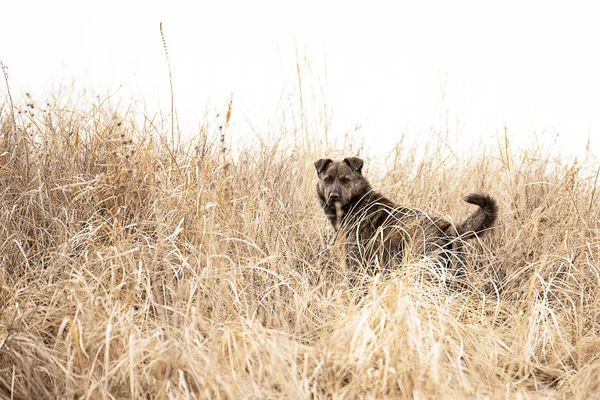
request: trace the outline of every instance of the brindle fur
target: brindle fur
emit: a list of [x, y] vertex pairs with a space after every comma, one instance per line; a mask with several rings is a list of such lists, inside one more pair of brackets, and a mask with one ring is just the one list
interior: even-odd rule
[[[410, 257], [426, 255], [440, 260], [447, 266], [451, 258], [460, 252], [463, 241], [483, 234], [493, 226], [497, 217], [497, 206], [495, 200], [485, 194], [470, 194], [463, 199], [467, 202], [480, 207], [461, 224], [455, 225], [440, 217], [429, 215], [419, 210], [398, 206], [381, 194], [373, 190], [369, 183], [362, 174], [363, 161], [355, 157], [349, 157], [341, 161], [334, 161], [328, 158], [320, 159], [314, 163], [318, 175], [317, 192], [320, 203], [327, 217], [337, 232], [343, 231], [346, 235], [346, 259], [347, 267], [354, 276], [361, 271], [361, 267], [367, 268], [371, 274], [377, 266], [388, 269]], [[351, 281], [356, 282], [355, 276]]]

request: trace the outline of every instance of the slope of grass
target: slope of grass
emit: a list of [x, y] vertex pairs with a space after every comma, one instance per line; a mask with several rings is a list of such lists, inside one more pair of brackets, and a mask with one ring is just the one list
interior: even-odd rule
[[[348, 289], [341, 260], [343, 253], [315, 200], [313, 161], [327, 154], [316, 138], [306, 147], [308, 133], [301, 134], [303, 145], [296, 145], [293, 128], [280, 139], [239, 145], [235, 157], [224, 151], [219, 141], [203, 129], [190, 145], [171, 146], [169, 127], [134, 113], [119, 114], [102, 102], [87, 107], [3, 105], [0, 117], [0, 397], [5, 398], [468, 398], [593, 398], [600, 389], [599, 214], [596, 175], [576, 165], [550, 159], [537, 149], [516, 153], [508, 144], [485, 155], [457, 158], [434, 141], [421, 159], [402, 144], [391, 150], [386, 174], [368, 174], [376, 187], [402, 204], [437, 210], [458, 221], [474, 210], [460, 200], [469, 191], [488, 191], [500, 201], [500, 219], [496, 230], [480, 242], [471, 242], [466, 259], [467, 285], [463, 290], [448, 290], [443, 271], [432, 271], [427, 262], [406, 266], [385, 279], [374, 278], [360, 302]], [[424, 279], [425, 273], [436, 275], [439, 279]]]

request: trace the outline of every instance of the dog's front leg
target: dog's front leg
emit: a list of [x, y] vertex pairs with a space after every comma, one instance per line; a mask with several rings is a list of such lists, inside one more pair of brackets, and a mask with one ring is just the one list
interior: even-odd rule
[[346, 245], [346, 269], [351, 289], [362, 285], [363, 277], [361, 265], [362, 265], [361, 260], [362, 258], [360, 252], [361, 250], [358, 244], [354, 241], [348, 241]]

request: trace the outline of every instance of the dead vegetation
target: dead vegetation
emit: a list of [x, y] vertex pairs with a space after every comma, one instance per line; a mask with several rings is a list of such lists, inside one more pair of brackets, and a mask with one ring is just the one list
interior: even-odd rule
[[[387, 175], [369, 177], [397, 203], [431, 208], [456, 217], [470, 213], [461, 196], [472, 191], [490, 192], [500, 203], [500, 221], [494, 232], [468, 249], [466, 290], [449, 290], [443, 273], [425, 262], [404, 267], [388, 279], [373, 278], [367, 295], [358, 303], [349, 295], [338, 246], [331, 246], [331, 230], [315, 199], [313, 162], [327, 151], [315, 139], [310, 147], [304, 122], [299, 135], [290, 127], [281, 139], [239, 145], [236, 153], [225, 157], [218, 133], [204, 129], [187, 145], [171, 146], [172, 127], [129, 110], [122, 113], [101, 100], [89, 106], [73, 106], [52, 102], [40, 107], [5, 103], [0, 109], [0, 398], [432, 398], [594, 398], [600, 389], [599, 215], [596, 173], [575, 164], [554, 160], [535, 149], [520, 153], [508, 145], [480, 156], [462, 158], [451, 156], [435, 145], [419, 160], [402, 143], [392, 151]], [[424, 272], [437, 274], [438, 280], [422, 280]]]

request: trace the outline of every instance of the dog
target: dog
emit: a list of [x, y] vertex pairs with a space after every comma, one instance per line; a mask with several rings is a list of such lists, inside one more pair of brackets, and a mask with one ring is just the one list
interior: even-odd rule
[[472, 193], [464, 198], [466, 202], [480, 207], [461, 224], [455, 225], [441, 217], [430, 215], [422, 211], [397, 205], [381, 194], [373, 190], [369, 182], [362, 174], [363, 160], [356, 157], [348, 157], [339, 162], [328, 158], [320, 159], [314, 163], [318, 176], [317, 193], [321, 207], [338, 235], [343, 231], [346, 235], [346, 267], [353, 276], [350, 280], [354, 287], [361, 272], [366, 270], [371, 276], [379, 271], [388, 271], [410, 258], [426, 256], [439, 261], [446, 267], [461, 251], [463, 241], [482, 236], [494, 226], [498, 213], [496, 201], [487, 194]]

